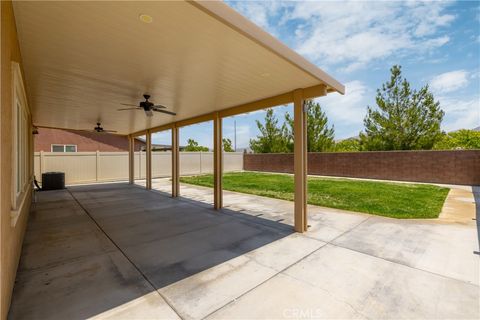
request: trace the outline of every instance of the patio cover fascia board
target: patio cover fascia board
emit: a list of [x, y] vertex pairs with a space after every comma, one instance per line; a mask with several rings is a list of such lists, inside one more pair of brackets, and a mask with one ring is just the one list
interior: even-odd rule
[[[232, 107], [198, 116], [187, 119], [174, 122], [149, 129], [151, 133], [163, 131], [171, 129], [175, 127], [179, 128], [203, 122], [215, 120], [214, 119], [217, 113], [221, 119], [232, 116], [255, 111], [271, 107], [273, 107], [294, 102], [294, 90], [303, 90], [303, 99], [310, 99], [327, 95], [328, 91], [326, 85], [322, 84], [302, 89], [296, 89], [286, 93], [233, 107]], [[146, 130], [142, 130], [129, 135], [136, 137], [146, 134]]]

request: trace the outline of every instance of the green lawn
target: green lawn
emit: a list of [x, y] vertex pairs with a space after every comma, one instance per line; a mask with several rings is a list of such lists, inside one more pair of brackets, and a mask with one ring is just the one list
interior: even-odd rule
[[[393, 183], [342, 179], [316, 178], [308, 177], [308, 203], [316, 205], [366, 213], [396, 218], [437, 218], [441, 210], [449, 189], [431, 185]], [[224, 173], [223, 178], [223, 188], [227, 190], [293, 201], [294, 184], [292, 175], [246, 172]], [[213, 187], [213, 175], [202, 175], [201, 176], [185, 177], [180, 178], [180, 182], [209, 187]]]

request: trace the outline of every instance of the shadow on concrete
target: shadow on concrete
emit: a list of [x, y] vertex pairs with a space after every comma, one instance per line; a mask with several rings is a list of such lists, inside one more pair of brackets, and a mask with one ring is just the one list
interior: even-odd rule
[[[85, 319], [143, 297], [148, 294], [273, 242], [293, 233], [292, 227], [281, 223], [226, 209], [219, 212], [204, 203], [188, 199], [174, 199], [159, 191], [150, 191], [123, 183], [71, 187], [67, 190], [42, 192], [38, 196], [38, 203], [32, 207], [9, 316], [10, 319], [53, 318]], [[149, 301], [145, 308], [155, 306], [155, 302]], [[161, 302], [160, 296], [155, 301]]]

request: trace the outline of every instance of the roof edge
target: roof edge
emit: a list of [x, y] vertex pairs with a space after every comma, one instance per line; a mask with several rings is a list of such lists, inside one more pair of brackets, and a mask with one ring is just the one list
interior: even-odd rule
[[328, 92], [335, 91], [341, 94], [345, 94], [345, 86], [335, 79], [276, 38], [258, 26], [229, 6], [220, 0], [186, 0], [186, 1], [225, 24], [248, 37], [249, 38], [299, 68], [316, 78], [333, 90], [327, 90]]

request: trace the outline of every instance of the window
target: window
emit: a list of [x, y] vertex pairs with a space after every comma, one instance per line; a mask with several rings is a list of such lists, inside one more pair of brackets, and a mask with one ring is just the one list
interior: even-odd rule
[[76, 152], [77, 150], [77, 149], [76, 145], [66, 145], [65, 148], [65, 152]]
[[52, 145], [51, 147], [51, 151], [54, 152], [64, 152], [64, 145]]
[[32, 138], [31, 131], [32, 127], [30, 121], [30, 115], [25, 94], [20, 68], [18, 63], [12, 63], [13, 75], [13, 81], [14, 91], [12, 104], [13, 108], [12, 117], [12, 144], [13, 148], [12, 157], [12, 172], [13, 176], [12, 203], [12, 222], [15, 223], [23, 205], [33, 174], [32, 169], [31, 154]]
[[52, 144], [51, 147], [51, 152], [77, 152], [77, 146], [75, 145], [70, 145], [56, 144]]

